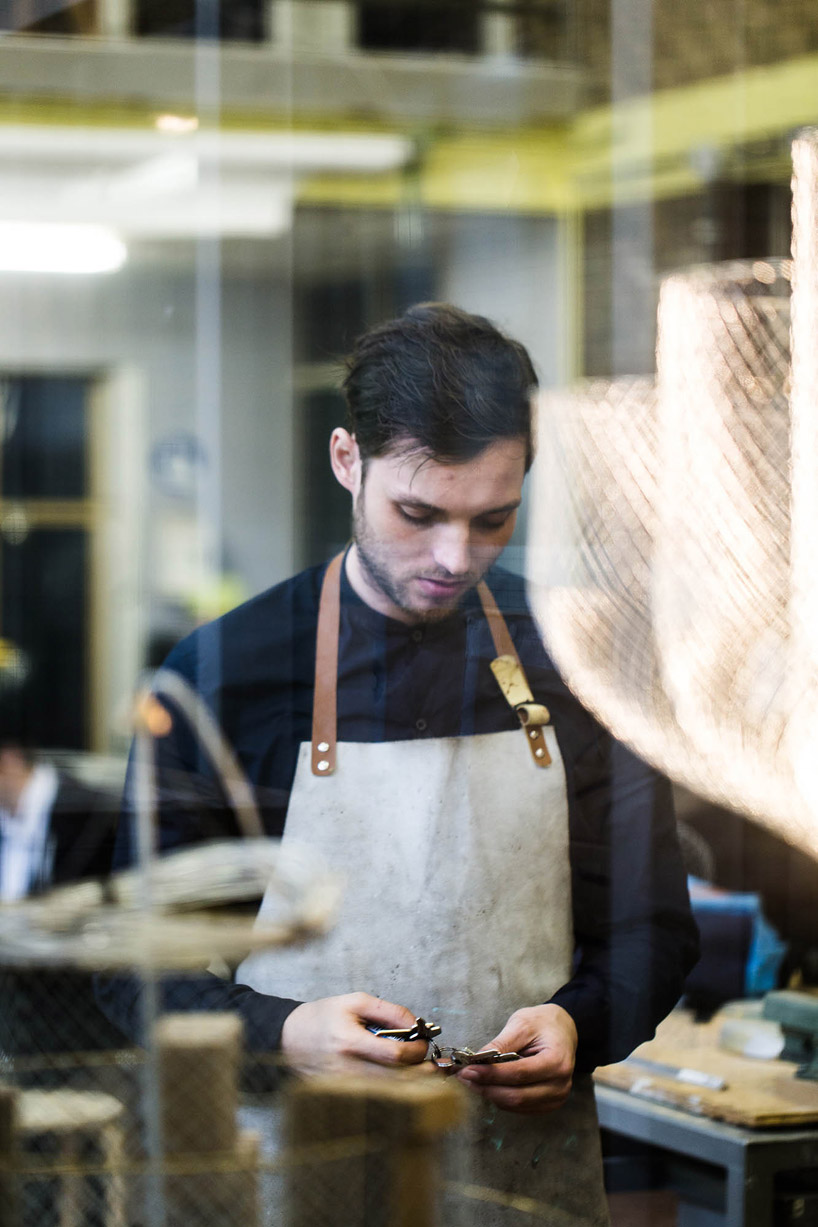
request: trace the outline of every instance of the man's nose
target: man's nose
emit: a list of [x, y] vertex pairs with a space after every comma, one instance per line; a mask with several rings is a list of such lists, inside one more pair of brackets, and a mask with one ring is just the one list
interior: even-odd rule
[[454, 576], [468, 575], [471, 567], [471, 552], [470, 533], [468, 525], [447, 524], [438, 526], [433, 544], [434, 559], [437, 566]]

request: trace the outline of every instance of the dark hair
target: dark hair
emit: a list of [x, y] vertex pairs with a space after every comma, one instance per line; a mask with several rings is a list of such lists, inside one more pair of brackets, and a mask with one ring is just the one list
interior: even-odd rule
[[343, 384], [348, 410], [348, 428], [356, 439], [364, 461], [407, 445], [450, 463], [471, 459], [493, 442], [513, 438], [525, 439], [527, 470], [533, 457], [530, 396], [538, 382], [529, 355], [521, 344], [505, 336], [489, 320], [444, 303], [422, 303], [409, 308], [404, 315], [370, 329], [357, 340], [346, 362], [347, 374]]

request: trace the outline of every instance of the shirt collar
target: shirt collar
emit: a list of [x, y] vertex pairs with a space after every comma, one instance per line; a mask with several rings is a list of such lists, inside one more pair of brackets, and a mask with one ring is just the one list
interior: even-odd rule
[[31, 837], [52, 808], [58, 788], [58, 776], [53, 764], [38, 764], [34, 769], [27, 783], [21, 793], [16, 812], [12, 814], [7, 811], [0, 812], [0, 822], [4, 835], [16, 835], [22, 838]]

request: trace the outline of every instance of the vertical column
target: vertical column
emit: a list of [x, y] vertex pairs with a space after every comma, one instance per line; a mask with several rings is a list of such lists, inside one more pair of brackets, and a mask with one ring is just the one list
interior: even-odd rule
[[[222, 454], [225, 430], [223, 418], [223, 331], [222, 308], [223, 297], [222, 234], [219, 226], [204, 225], [196, 238], [195, 307], [195, 432], [203, 453], [203, 462], [198, 466], [196, 501], [199, 554], [198, 580], [200, 593], [218, 585], [223, 563], [224, 541], [224, 507], [226, 496], [223, 479]], [[220, 132], [222, 117], [221, 76], [222, 50], [220, 43], [220, 5], [218, 0], [195, 0], [195, 95], [196, 113], [202, 128]], [[211, 199], [217, 209], [221, 202], [222, 168], [221, 154], [217, 152], [212, 158], [199, 158], [198, 167], [200, 200]]]
[[509, 0], [494, 0], [495, 8], [481, 15], [481, 41], [483, 54], [491, 57], [506, 58], [515, 56], [517, 48], [517, 28], [516, 17], [498, 10], [508, 5]]
[[[649, 171], [653, 156], [653, 131], [651, 107], [653, 30], [652, 0], [611, 0], [611, 35], [612, 165], [612, 280], [611, 303], [612, 375], [647, 373], [651, 365], [651, 343], [645, 339], [654, 337], [656, 316], [652, 203]], [[646, 168], [644, 195], [634, 199], [629, 190], [635, 162]]]
[[583, 272], [584, 250], [584, 231], [582, 215], [578, 209], [568, 206], [558, 219], [557, 251], [558, 255], [557, 284], [558, 288], [557, 299], [558, 310], [555, 331], [557, 341], [556, 374], [555, 384], [568, 385], [584, 375], [584, 285]]
[[274, 43], [294, 51], [339, 54], [354, 49], [356, 25], [355, 5], [348, 0], [272, 0], [269, 11], [270, 36]]
[[131, 0], [97, 0], [99, 33], [110, 38], [127, 38], [132, 32], [132, 7]]
[[[611, 0], [611, 165], [612, 169], [611, 256], [611, 374], [615, 377], [647, 373], [653, 368], [652, 343], [656, 326], [653, 226], [650, 174], [644, 177], [647, 183], [642, 196], [634, 199], [629, 189], [634, 160], [651, 166], [653, 151], [651, 99], [653, 42], [652, 27], [653, 0]], [[637, 869], [620, 841], [611, 842], [611, 915], [627, 915], [627, 902], [621, 896], [627, 893], [635, 871], [653, 872], [646, 856]], [[613, 944], [610, 972], [613, 983], [629, 975], [621, 945]], [[621, 629], [621, 639], [616, 650], [622, 659], [633, 650], [629, 638], [636, 638], [632, 625]], [[622, 770], [620, 756], [612, 754], [611, 772]], [[622, 1020], [611, 1016], [609, 1026], [614, 1034]]]

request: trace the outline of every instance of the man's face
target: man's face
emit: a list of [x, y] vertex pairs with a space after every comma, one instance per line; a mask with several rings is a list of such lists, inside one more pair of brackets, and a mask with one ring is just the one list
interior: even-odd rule
[[403, 621], [434, 620], [448, 615], [468, 589], [475, 585], [507, 544], [514, 529], [525, 473], [526, 441], [513, 439], [492, 443], [473, 459], [455, 464], [436, 461], [424, 453], [403, 449], [368, 461], [354, 491], [354, 546], [349, 559], [350, 580], [360, 595], [378, 611]]
[[12, 813], [16, 810], [22, 793], [33, 771], [33, 767], [24, 754], [14, 745], [5, 745], [0, 748], [0, 807]]

